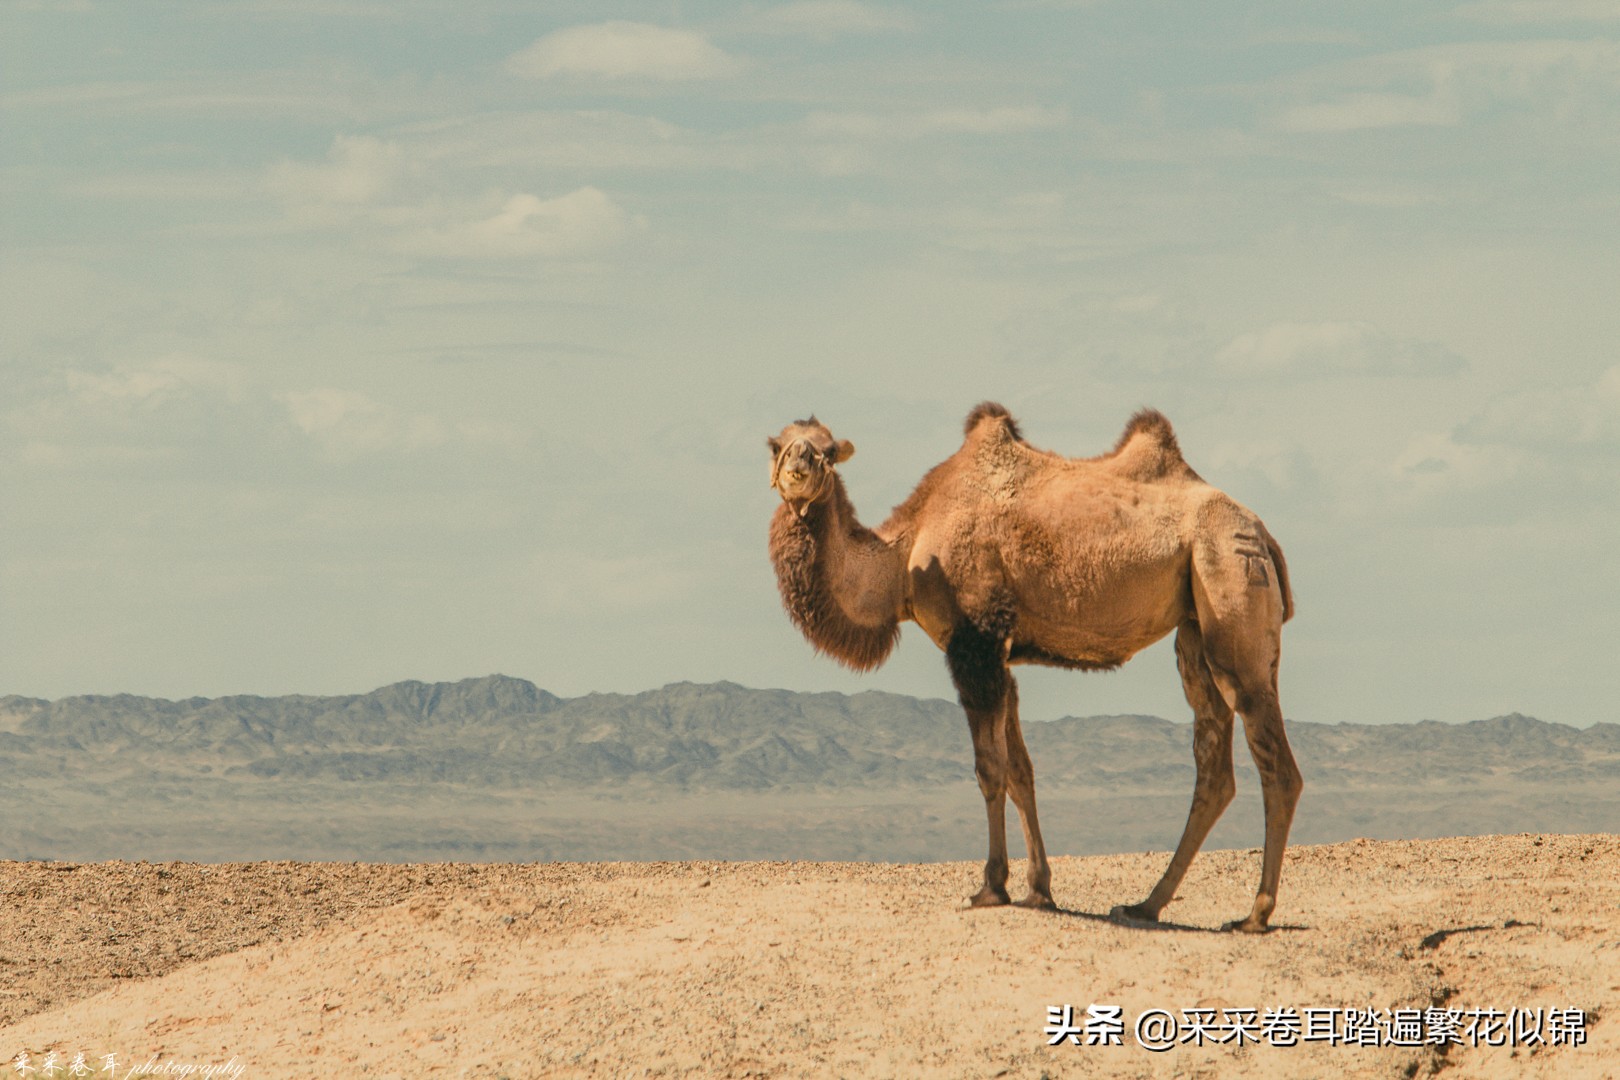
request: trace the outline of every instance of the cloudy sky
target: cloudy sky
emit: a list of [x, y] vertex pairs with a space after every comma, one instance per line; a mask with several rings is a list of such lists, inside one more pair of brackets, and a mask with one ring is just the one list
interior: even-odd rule
[[[812, 411], [860, 449], [844, 470], [856, 506], [874, 524], [959, 442], [962, 416], [986, 397], [1009, 405], [1034, 443], [1076, 456], [1102, 452], [1142, 404], [1168, 413], [1195, 468], [1263, 516], [1289, 555], [1300, 612], [1285, 634], [1282, 682], [1288, 716], [1323, 722], [1471, 720], [1514, 710], [1575, 725], [1620, 719], [1620, 349], [1620, 7], [1607, 0], [1272, 2], [637, 3], [493, 0], [153, 0], [141, 3], [7, 2], [0, 9], [0, 694], [361, 692], [394, 680], [520, 674], [560, 694], [641, 690], [680, 680], [949, 696], [942, 657], [914, 627], [884, 671], [858, 678], [813, 655], [780, 611], [764, 548], [771, 511], [764, 437]], [[1021, 670], [1027, 718], [1132, 711], [1186, 718], [1171, 654], [1162, 644], [1111, 676]]]

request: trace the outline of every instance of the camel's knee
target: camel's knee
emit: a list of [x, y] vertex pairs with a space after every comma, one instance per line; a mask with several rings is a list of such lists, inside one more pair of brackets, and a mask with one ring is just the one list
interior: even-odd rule
[[1303, 788], [1303, 780], [1288, 741], [1280, 708], [1274, 691], [1268, 689], [1260, 692], [1246, 693], [1239, 700], [1239, 710], [1244, 718], [1245, 732], [1251, 755], [1262, 780], [1263, 792], [1268, 804], [1275, 802], [1291, 810], [1297, 803]]
[[1236, 786], [1235, 777], [1228, 771], [1213, 777], [1200, 776], [1195, 789], [1195, 800], [1202, 802], [1218, 814], [1223, 812], [1235, 798]]
[[1197, 774], [1194, 791], [1195, 802], [1211, 807], [1218, 815], [1232, 802], [1237, 791], [1232, 759], [1230, 715], [1223, 719], [1200, 715], [1196, 718], [1194, 752]]
[[1284, 788], [1301, 784], [1300, 774], [1289, 744], [1279, 724], [1250, 734], [1248, 741], [1252, 759], [1263, 777], [1269, 776]]
[[1019, 753], [1016, 748], [1009, 747], [1007, 770], [1007, 781], [1010, 787], [1017, 788], [1033, 788], [1034, 780], [1032, 763], [1027, 753]]
[[1290, 764], [1289, 768], [1277, 770], [1270, 775], [1262, 774], [1262, 794], [1268, 820], [1278, 814], [1278, 820], [1291, 822], [1303, 790], [1303, 782], [1298, 770]]
[[1246, 719], [1246, 724], [1255, 725], [1257, 730], [1280, 729], [1283, 721], [1279, 698], [1274, 687], [1264, 685], [1261, 679], [1248, 680], [1250, 685], [1238, 685], [1236, 708]]
[[1279, 799], [1291, 810], [1296, 806], [1302, 794], [1304, 785], [1302, 776], [1290, 752], [1286, 757], [1274, 780]]
[[1006, 792], [1007, 786], [1006, 770], [997, 762], [986, 760], [978, 760], [975, 766], [975, 776], [982, 793], [987, 800], [998, 798]]

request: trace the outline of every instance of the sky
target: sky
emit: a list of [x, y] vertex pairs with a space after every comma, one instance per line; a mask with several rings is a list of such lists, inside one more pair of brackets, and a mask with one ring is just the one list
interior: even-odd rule
[[[814, 654], [782, 614], [767, 556], [769, 434], [812, 412], [859, 451], [841, 470], [862, 519], [874, 525], [960, 443], [962, 417], [979, 400], [1001, 400], [1037, 446], [1080, 457], [1106, 451], [1137, 407], [1166, 412], [1194, 469], [1262, 516], [1287, 553], [1299, 612], [1284, 632], [1281, 695], [1289, 718], [1322, 722], [1472, 721], [1514, 711], [1576, 726], [1615, 720], [1620, 691], [1620, 7], [1607, 0], [1158, 3], [1153, 0], [673, 3], [482, 0], [151, 0], [141, 3], [4, 1], [0, 24], [0, 695], [359, 693], [393, 681], [516, 674], [559, 694], [642, 691], [676, 681], [950, 697], [942, 656], [914, 626], [885, 669], [859, 677]], [[1019, 668], [1026, 720], [1125, 712], [1189, 718], [1167, 642], [1106, 676]]]

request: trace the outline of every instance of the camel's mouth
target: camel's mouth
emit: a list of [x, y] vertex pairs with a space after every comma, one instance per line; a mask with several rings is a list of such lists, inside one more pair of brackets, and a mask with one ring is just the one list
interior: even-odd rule
[[796, 467], [788, 467], [783, 469], [779, 476], [779, 486], [783, 489], [801, 489], [813, 486], [819, 486], [819, 482], [825, 470], [825, 466], [809, 466], [804, 468]]
[[778, 473], [776, 488], [786, 501], [810, 503], [821, 497], [829, 486], [827, 482], [831, 472], [829, 467], [812, 465], [807, 467], [785, 467]]

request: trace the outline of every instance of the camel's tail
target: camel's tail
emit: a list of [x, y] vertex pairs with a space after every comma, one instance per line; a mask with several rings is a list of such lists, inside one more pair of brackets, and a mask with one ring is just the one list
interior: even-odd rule
[[1295, 609], [1286, 561], [1280, 546], [1262, 523], [1259, 529], [1276, 572], [1283, 603], [1283, 621], [1286, 622], [1293, 617]]

